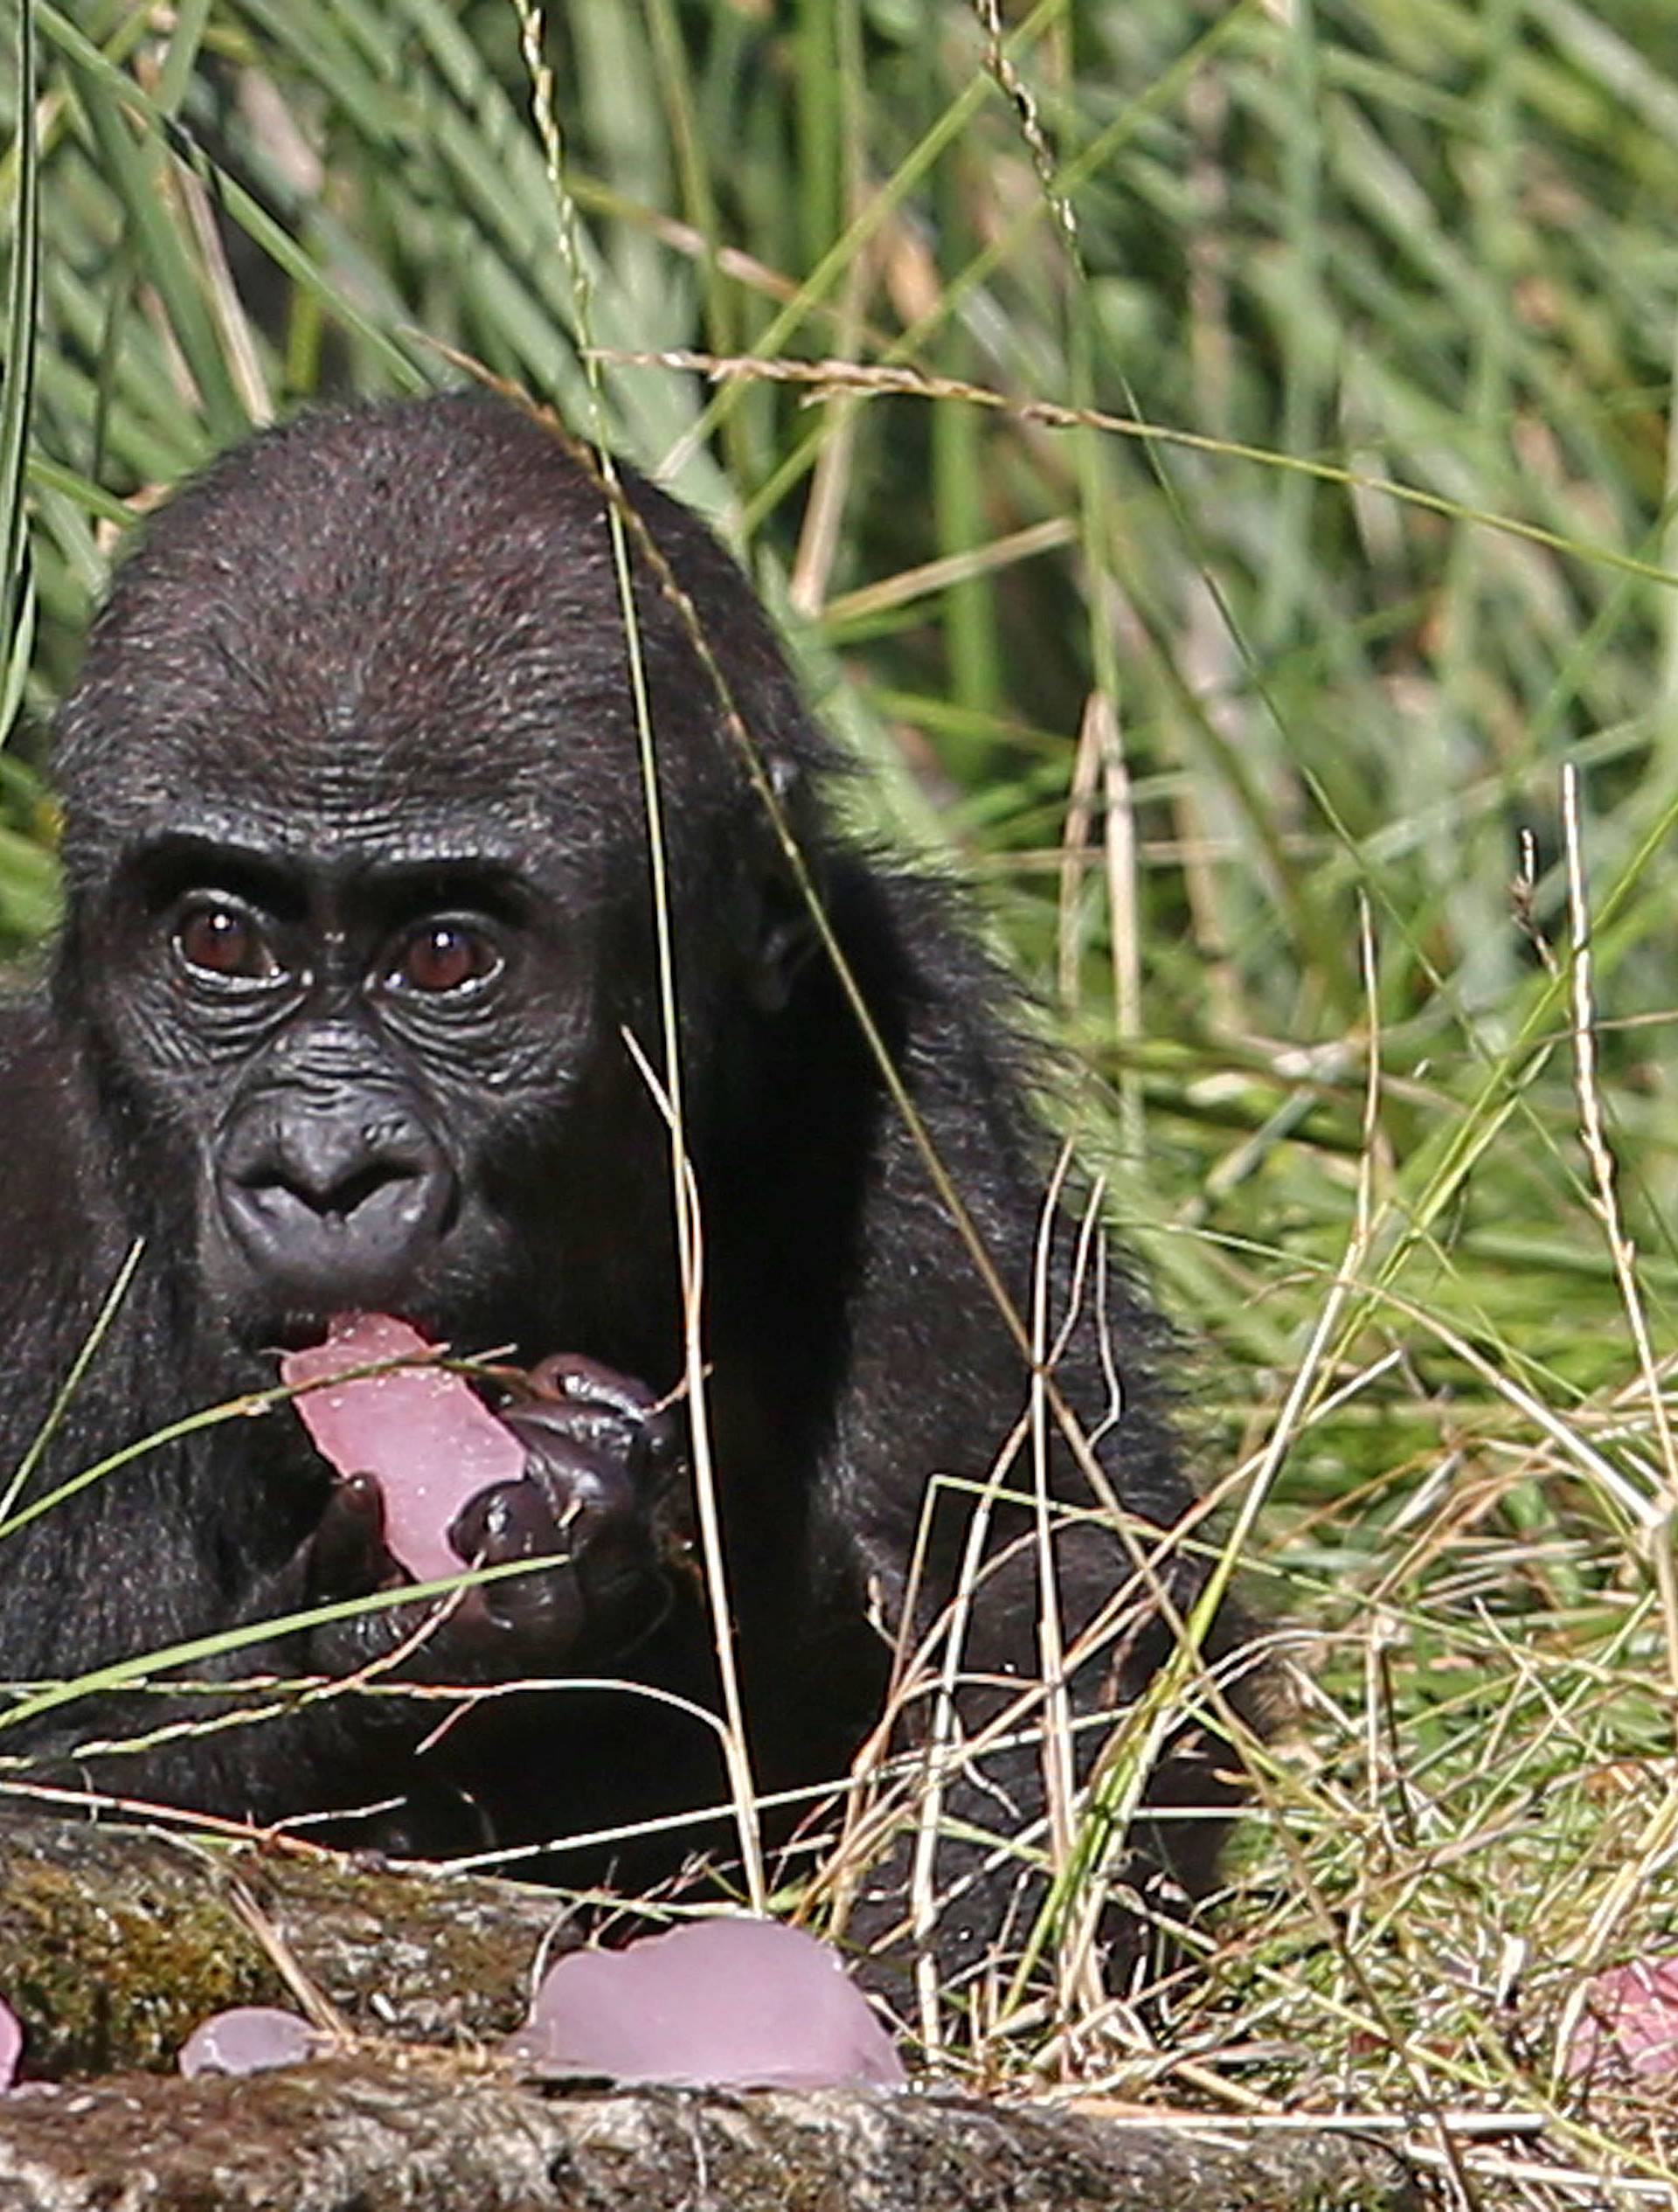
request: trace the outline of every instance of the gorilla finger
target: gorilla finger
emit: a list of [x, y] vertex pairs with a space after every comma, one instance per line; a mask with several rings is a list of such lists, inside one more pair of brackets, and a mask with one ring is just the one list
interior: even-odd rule
[[490, 1486], [468, 1500], [448, 1530], [448, 1542], [463, 1560], [498, 1564], [506, 1561], [561, 1553], [567, 1549], [565, 1535], [544, 1486], [527, 1477]]
[[333, 1622], [315, 1631], [310, 1640], [311, 1664], [335, 1678], [343, 1678], [385, 1659], [412, 1629], [406, 1607], [382, 1607]]
[[593, 1448], [580, 1441], [537, 1432], [525, 1435], [531, 1450], [524, 1480], [543, 1493], [561, 1536], [562, 1548], [577, 1552], [598, 1542], [608, 1530], [640, 1530], [647, 1520], [634, 1470], [615, 1453]]
[[619, 1467], [631, 1485], [638, 1485], [649, 1462], [643, 1432], [614, 1411], [575, 1402], [544, 1402], [510, 1409], [500, 1417], [524, 1445], [531, 1459], [527, 1473], [563, 1479], [563, 1471], [572, 1463]]
[[556, 1354], [537, 1363], [527, 1377], [536, 1402], [519, 1411], [557, 1423], [563, 1420], [572, 1433], [605, 1444], [621, 1433], [627, 1444], [634, 1443], [655, 1463], [678, 1452], [683, 1431], [676, 1408], [662, 1403], [646, 1384], [577, 1354]]
[[309, 1548], [309, 1586], [312, 1597], [328, 1598], [364, 1595], [391, 1581], [397, 1571], [385, 1542], [385, 1502], [377, 1476], [358, 1471], [336, 1481]]
[[579, 1579], [568, 1565], [556, 1562], [552, 1568], [513, 1578], [484, 1587], [481, 1593], [488, 1616], [503, 1633], [508, 1647], [516, 1647], [532, 1666], [551, 1664], [574, 1649], [587, 1626], [587, 1608]]
[[579, 1354], [557, 1353], [537, 1363], [529, 1372], [528, 1385], [537, 1398], [579, 1401], [609, 1408], [631, 1420], [643, 1421], [652, 1411], [658, 1400], [646, 1384]]
[[572, 1401], [544, 1400], [510, 1406], [500, 1417], [533, 1452], [544, 1453], [557, 1445], [561, 1452], [572, 1444], [589, 1450], [610, 1452], [627, 1458], [634, 1446], [636, 1431], [617, 1412]]

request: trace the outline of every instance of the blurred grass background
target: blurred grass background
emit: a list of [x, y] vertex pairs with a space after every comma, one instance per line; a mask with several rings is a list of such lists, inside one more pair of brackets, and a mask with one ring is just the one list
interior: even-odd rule
[[[0, 205], [11, 271], [0, 443], [4, 742], [0, 746], [0, 949], [26, 954], [54, 903], [43, 735], [127, 522], [166, 485], [253, 424], [318, 397], [458, 380], [438, 341], [586, 419], [579, 328], [606, 353], [600, 397], [616, 443], [711, 515], [781, 615], [823, 711], [882, 770], [875, 804], [904, 840], [960, 866], [1092, 1073], [1081, 1125], [1175, 1313], [1203, 1342], [1191, 1407], [1210, 1480], [1271, 1494], [1252, 1552], [1300, 1667], [1299, 1717], [1252, 1820], [1212, 1975], [1183, 1998], [1168, 2048], [1108, 2033], [1085, 2071], [1245, 2104], [1390, 2108], [1466, 2202], [1571, 2202], [1569, 2170], [1665, 2173], [1628, 2091], [1561, 2078], [1552, 2056], [1590, 1972], [1676, 1942], [1672, 1411], [1678, 767], [1677, 39], [1668, 0], [579, 0], [542, 18], [518, 0], [35, 0], [33, 58], [7, 38]], [[1437, 2115], [1462, 2106], [1549, 2115], [1545, 2136], [1461, 2152]], [[566, 190], [558, 202], [530, 99], [534, 59], [551, 65]], [[622, 357], [673, 352], [778, 364], [727, 381]]]

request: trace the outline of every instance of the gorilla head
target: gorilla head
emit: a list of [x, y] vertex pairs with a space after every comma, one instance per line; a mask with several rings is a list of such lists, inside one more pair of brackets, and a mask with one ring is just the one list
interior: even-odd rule
[[[628, 1030], [659, 1058], [642, 759], [607, 501], [594, 477], [546, 428], [504, 406], [473, 399], [314, 418], [238, 452], [170, 504], [121, 572], [64, 719], [60, 763], [71, 911], [55, 984], [65, 1018], [84, 1028], [106, 1097], [147, 1158], [163, 1233], [188, 1240], [207, 1307], [249, 1347], [309, 1334], [338, 1308], [392, 1307], [436, 1332], [565, 1342], [570, 1271], [610, 1273], [603, 1203], [622, 1209], [621, 1233], [662, 1245], [656, 1121], [621, 1035]], [[695, 1097], [703, 1108], [716, 1056], [734, 1041], [727, 1009], [775, 1002], [800, 933], [766, 821], [680, 612], [637, 558], [636, 628], [658, 752], [672, 902], [684, 919], [679, 983]], [[677, 565], [700, 623], [727, 635], [738, 706], [789, 794], [814, 744], [772, 638], [732, 567], [686, 513], [637, 481], [635, 506]]]

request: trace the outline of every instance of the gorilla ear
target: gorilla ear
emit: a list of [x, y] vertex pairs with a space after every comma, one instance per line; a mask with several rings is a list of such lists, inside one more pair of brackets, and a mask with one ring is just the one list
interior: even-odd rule
[[816, 947], [815, 931], [801, 889], [795, 884], [769, 886], [760, 909], [756, 945], [752, 948], [746, 987], [753, 1008], [766, 1015], [782, 1013], [790, 1002], [798, 978]]
[[[817, 947], [817, 935], [804, 889], [793, 874], [769, 822], [762, 822], [759, 869], [749, 907], [749, 937], [746, 947], [746, 992], [754, 1009], [767, 1015], [780, 1014], [790, 1002], [799, 976]], [[799, 774], [795, 765], [782, 759], [770, 761], [768, 772], [777, 801], [787, 808], [796, 824]], [[822, 891], [818, 860], [806, 840], [802, 850], [818, 897]]]

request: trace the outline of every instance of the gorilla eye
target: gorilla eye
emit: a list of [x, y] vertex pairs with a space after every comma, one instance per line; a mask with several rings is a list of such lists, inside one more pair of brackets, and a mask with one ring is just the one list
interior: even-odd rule
[[267, 980], [281, 973], [280, 964], [255, 919], [238, 906], [220, 902], [205, 902], [190, 906], [176, 923], [171, 941], [181, 960], [191, 969], [222, 979], [246, 981]]
[[399, 946], [386, 981], [393, 987], [431, 995], [454, 993], [489, 979], [503, 965], [501, 952], [487, 935], [463, 921], [437, 920], [426, 922], [409, 934]]

